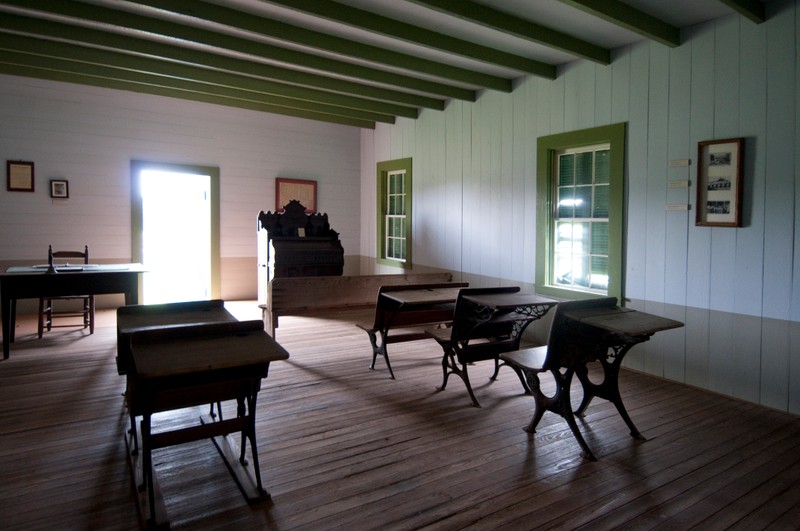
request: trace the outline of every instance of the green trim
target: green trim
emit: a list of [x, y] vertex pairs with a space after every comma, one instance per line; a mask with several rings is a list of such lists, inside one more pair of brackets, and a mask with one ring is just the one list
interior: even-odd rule
[[[257, 57], [266, 57], [285, 63], [331, 73], [337, 76], [347, 76], [443, 97], [475, 101], [476, 91], [449, 84], [427, 80], [395, 72], [391, 72], [256, 41], [118, 10], [76, 1], [54, 2], [47, 0], [1, 0], [0, 4], [6, 4], [115, 26], [230, 50]], [[364, 59], [395, 65], [407, 70], [415, 70], [438, 75], [445, 79], [459, 80], [469, 84], [511, 89], [511, 81], [495, 76], [487, 75], [416, 58], [340, 38], [334, 37], [240, 11], [192, 0], [180, 1], [139, 0], [137, 3], [180, 14], [246, 30], [312, 47], [347, 53], [354, 56], [372, 55]], [[331, 84], [328, 88], [335, 90], [334, 85], [340, 82], [336, 77], [328, 77]], [[150, 42], [157, 47], [163, 44]]]
[[[412, 199], [413, 195], [412, 182], [412, 158], [405, 158], [388, 161], [378, 162], [377, 167], [377, 245], [376, 260], [378, 264], [407, 269], [412, 269], [412, 219]], [[387, 173], [404, 169], [406, 173], [406, 214], [408, 223], [406, 225], [406, 262], [400, 262], [383, 258], [385, 254], [384, 244], [385, 240], [385, 228], [384, 219], [387, 209], [386, 199], [387, 195]]]
[[193, 85], [189, 89], [225, 97], [255, 101], [321, 112], [348, 115], [350, 110], [373, 113], [354, 116], [361, 119], [394, 123], [394, 115], [415, 118], [419, 115], [415, 108], [292, 85], [178, 63], [35, 38], [18, 36], [0, 32], [0, 49], [6, 50], [2, 62], [104, 77], [129, 80], [137, 82], [143, 77], [146, 83], [181, 88], [187, 83], [198, 83], [203, 85]]
[[356, 27], [363, 30], [395, 37], [427, 47], [443, 50], [490, 64], [494, 64], [551, 79], [556, 78], [556, 66], [464, 40], [360, 9], [329, 0], [324, 2], [316, 0], [266, 0], [271, 3], [311, 14]]
[[592, 293], [549, 286], [547, 282], [551, 265], [553, 216], [552, 217], [553, 156], [555, 152], [570, 148], [605, 143], [610, 144], [611, 157], [610, 162], [609, 247], [609, 280], [608, 295], [617, 297], [618, 301], [624, 301], [624, 185], [626, 126], [625, 122], [611, 125], [541, 137], [537, 141], [537, 159], [536, 178], [537, 188], [536, 291], [542, 294], [572, 299], [591, 298], [598, 296]]
[[[247, 76], [253, 78], [257, 76], [269, 80], [275, 80], [294, 84], [286, 86], [307, 86], [325, 90], [347, 93], [372, 99], [440, 110], [444, 109], [444, 100], [437, 98], [408, 93], [291, 69], [202, 51], [103, 31], [44, 20], [8, 14], [0, 18], [0, 27], [15, 32], [38, 35], [46, 39], [56, 38], [77, 43], [87, 43], [106, 48], [112, 48], [125, 54], [118, 57], [108, 66], [125, 66], [126, 57], [132, 57], [129, 51], [134, 50], [139, 54]], [[22, 43], [16, 43], [12, 48], [24, 52], [29, 50]]]
[[[210, 298], [215, 299], [221, 298], [220, 214], [220, 171], [218, 167], [163, 163], [131, 160], [131, 261], [141, 263], [143, 260], [143, 225], [141, 183], [141, 170], [152, 169], [210, 176], [210, 216], [211, 232], [210, 236], [211, 256], [211, 291]], [[139, 293], [142, 294], [142, 282], [140, 274], [139, 279]]]
[[561, 2], [603, 19], [609, 22], [671, 47], [680, 46], [680, 32], [678, 28], [618, 0], [560, 0]]
[[552, 29], [492, 8], [488, 6], [465, 0], [411, 0], [411, 1], [461, 18], [469, 21], [502, 31], [533, 42], [537, 43], [586, 59], [605, 65], [610, 64], [610, 50]]
[[334, 114], [328, 114], [244, 100], [239, 100], [202, 93], [198, 90], [186, 90], [116, 79], [102, 78], [64, 71], [45, 69], [21, 65], [5, 64], [0, 61], [0, 72], [5, 74], [64, 82], [167, 97], [198, 102], [289, 116], [356, 127], [360, 128], [375, 129], [375, 122]]
[[733, 9], [753, 22], [758, 24], [766, 21], [765, 4], [755, 0], [719, 0], [724, 4]]
[[[469, 84], [488, 87], [507, 92], [511, 90], [511, 81], [500, 77], [446, 64], [335, 36], [225, 7], [195, 0], [133, 0], [137, 3], [229, 26], [241, 28], [270, 37], [366, 60], [373, 62], [395, 66], [410, 71], [415, 71]], [[408, 77], [411, 83], [408, 88], [474, 102], [474, 92], [450, 85]], [[343, 68], [324, 68], [332, 72], [348, 73], [353, 76], [366, 78], [393, 85], [401, 85], [385, 77], [392, 74], [379, 70], [364, 68], [362, 75], [353, 74], [353, 63], [342, 62]], [[318, 57], [310, 56], [316, 61], [321, 61]]]

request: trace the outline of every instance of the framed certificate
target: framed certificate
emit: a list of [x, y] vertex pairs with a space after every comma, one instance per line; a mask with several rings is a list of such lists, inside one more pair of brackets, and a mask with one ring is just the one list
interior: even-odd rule
[[19, 191], [34, 192], [34, 163], [21, 161], [7, 161], [7, 191]]

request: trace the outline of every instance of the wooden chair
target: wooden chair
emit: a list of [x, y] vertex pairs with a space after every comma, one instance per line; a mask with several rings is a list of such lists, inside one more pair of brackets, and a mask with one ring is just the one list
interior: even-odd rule
[[468, 366], [478, 361], [493, 360], [495, 367], [490, 380], [496, 380], [500, 366], [500, 353], [518, 350], [522, 333], [527, 325], [537, 318], [511, 311], [500, 315], [486, 314], [486, 309], [475, 305], [464, 299], [465, 296], [520, 292], [520, 287], [477, 288], [465, 288], [460, 290], [455, 307], [452, 327], [428, 332], [440, 345], [444, 352], [442, 360], [443, 380], [439, 390], [444, 390], [450, 374], [454, 374], [461, 378], [475, 407], [481, 407], [475, 396], [469, 379]]
[[[80, 326], [90, 329], [90, 334], [94, 334], [95, 316], [95, 295], [84, 295], [82, 296], [69, 296], [45, 297], [39, 299], [38, 326], [38, 337], [42, 338], [44, 330], [50, 331], [53, 327], [73, 327]], [[88, 244], [82, 251], [52, 251], [52, 244], [48, 250], [48, 263], [52, 268], [56, 259], [80, 259], [84, 265], [89, 263]], [[78, 310], [64, 311], [58, 312], [54, 310], [54, 300], [82, 300], [82, 307]], [[54, 325], [53, 320], [57, 318], [74, 318], [82, 317], [84, 321], [80, 324], [68, 324]]]
[[[586, 458], [596, 460], [577, 426], [570, 399], [570, 389], [573, 377], [577, 373], [579, 377], [585, 373], [587, 363], [603, 357], [608, 349], [602, 343], [598, 344], [575, 328], [572, 321], [563, 316], [567, 312], [592, 308], [615, 307], [617, 302], [616, 297], [564, 302], [557, 305], [551, 326], [547, 345], [503, 353], [500, 357], [504, 364], [514, 369], [521, 381], [526, 393], [533, 394], [535, 401], [534, 415], [525, 430], [533, 434], [545, 411], [557, 413], [565, 419], [582, 449]], [[548, 397], [541, 389], [539, 375], [545, 372], [550, 372], [555, 382], [555, 393]], [[586, 389], [584, 389], [584, 398], [576, 414], [581, 415], [588, 404]], [[616, 408], [623, 407], [619, 400]]]

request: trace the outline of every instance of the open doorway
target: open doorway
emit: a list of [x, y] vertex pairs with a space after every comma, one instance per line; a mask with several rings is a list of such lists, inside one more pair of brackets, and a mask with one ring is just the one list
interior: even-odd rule
[[141, 302], [147, 304], [219, 298], [219, 174], [218, 169], [185, 165], [169, 165], [134, 161], [132, 168], [132, 261], [143, 263], [147, 271], [142, 277], [140, 288]]

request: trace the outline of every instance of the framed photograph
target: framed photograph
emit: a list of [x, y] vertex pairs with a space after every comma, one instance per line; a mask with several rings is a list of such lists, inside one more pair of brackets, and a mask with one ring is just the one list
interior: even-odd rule
[[7, 191], [19, 191], [34, 192], [34, 163], [22, 161], [7, 161]]
[[286, 205], [292, 200], [298, 200], [302, 205], [306, 207], [306, 213], [317, 213], [316, 202], [317, 182], [310, 180], [303, 180], [280, 178], [276, 178], [276, 212], [283, 212]]
[[69, 194], [68, 181], [61, 179], [50, 179], [50, 198], [69, 198]]
[[730, 139], [698, 142], [697, 196], [696, 209], [696, 226], [741, 227], [743, 137]]

